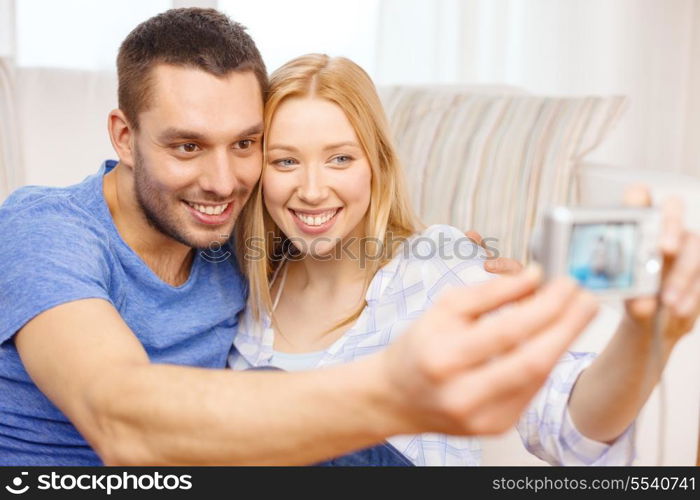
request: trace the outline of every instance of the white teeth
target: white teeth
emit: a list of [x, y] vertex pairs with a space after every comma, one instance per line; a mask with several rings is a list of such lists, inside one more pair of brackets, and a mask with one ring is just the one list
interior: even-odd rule
[[187, 202], [191, 207], [204, 214], [211, 215], [219, 215], [227, 209], [229, 204], [214, 206], [208, 206], [191, 203]]
[[316, 215], [308, 215], [300, 212], [294, 211], [295, 215], [306, 224], [310, 226], [319, 226], [325, 223], [336, 215], [338, 208], [324, 213]]

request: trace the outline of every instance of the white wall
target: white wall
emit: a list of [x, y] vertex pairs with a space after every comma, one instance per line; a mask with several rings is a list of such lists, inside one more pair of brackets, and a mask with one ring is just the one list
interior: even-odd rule
[[0, 57], [7, 57], [13, 55], [15, 50], [15, 40], [14, 23], [12, 22], [15, 13], [13, 0], [0, 0]]
[[630, 168], [657, 169], [686, 172], [700, 177], [700, 1], [690, 0], [436, 0], [427, 3], [416, 0], [383, 0], [376, 78], [381, 83], [501, 83], [522, 87], [533, 93], [568, 95], [595, 94], [622, 94], [630, 97], [630, 108], [615, 130], [591, 159], [618, 164]]

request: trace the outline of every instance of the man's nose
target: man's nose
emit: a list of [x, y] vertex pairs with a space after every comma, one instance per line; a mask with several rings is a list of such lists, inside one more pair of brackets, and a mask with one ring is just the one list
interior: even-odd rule
[[217, 151], [212, 154], [209, 160], [204, 167], [200, 180], [200, 187], [205, 191], [214, 195], [220, 199], [229, 199], [236, 188], [238, 184], [235, 174], [235, 168], [233, 160], [228, 153], [228, 151]]
[[299, 199], [311, 205], [315, 205], [320, 203], [327, 197], [328, 189], [322, 171], [322, 167], [311, 166], [304, 169], [303, 170], [301, 182], [297, 190], [297, 195]]

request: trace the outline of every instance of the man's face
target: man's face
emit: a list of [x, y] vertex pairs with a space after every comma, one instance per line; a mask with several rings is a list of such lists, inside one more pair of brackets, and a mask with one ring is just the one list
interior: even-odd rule
[[224, 243], [232, 232], [235, 221], [261, 173], [263, 103], [258, 82], [253, 72], [233, 72], [222, 78], [199, 70], [162, 64], [153, 68], [151, 104], [148, 110], [139, 114], [139, 128], [134, 141], [134, 187], [137, 200], [151, 226], [172, 239], [193, 248], [208, 248], [214, 243]]

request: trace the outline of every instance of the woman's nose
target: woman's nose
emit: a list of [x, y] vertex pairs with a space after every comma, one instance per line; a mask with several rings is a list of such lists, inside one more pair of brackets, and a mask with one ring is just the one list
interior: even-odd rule
[[297, 191], [297, 196], [303, 201], [312, 205], [322, 202], [327, 196], [328, 190], [322, 174], [321, 169], [314, 167], [306, 168]]

